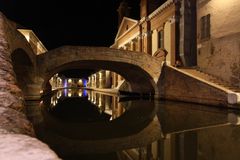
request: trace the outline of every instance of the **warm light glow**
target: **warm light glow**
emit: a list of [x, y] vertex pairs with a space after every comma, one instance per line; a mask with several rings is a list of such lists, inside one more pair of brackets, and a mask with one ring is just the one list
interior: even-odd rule
[[53, 103], [53, 107], [54, 106], [57, 104], [55, 100]]
[[100, 95], [98, 100], [99, 102], [98, 106], [100, 106], [98, 107], [102, 106], [102, 99]]
[[214, 7], [215, 8], [227, 10], [225, 9], [231, 9], [232, 6], [234, 6], [234, 3], [237, 3], [235, 2], [239, 0], [213, 0], [210, 2], [212, 7], [213, 5]]
[[82, 83], [82, 79], [78, 79], [80, 80], [77, 82]]
[[62, 95], [62, 92], [60, 91], [57, 92], [57, 96], [58, 100]]
[[72, 79], [68, 79], [68, 83], [72, 83]]
[[82, 98], [82, 92], [80, 90], [78, 94], [80, 98], [81, 96]]
[[26, 34], [24, 35], [28, 42], [30, 41], [30, 37], [29, 34]]
[[72, 93], [70, 92], [68, 92], [68, 97], [71, 97], [72, 95]]

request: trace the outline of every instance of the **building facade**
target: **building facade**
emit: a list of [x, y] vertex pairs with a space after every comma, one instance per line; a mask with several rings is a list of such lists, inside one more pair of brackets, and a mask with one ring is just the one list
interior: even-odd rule
[[240, 1], [236, 0], [230, 0], [226, 1], [222, 0], [198, 0], [197, 3], [197, 63], [201, 70], [205, 72], [213, 75], [231, 83], [232, 86], [240, 87], [240, 22], [239, 13]]
[[[116, 36], [115, 41], [111, 48], [133, 51], [144, 52], [153, 56], [160, 58], [166, 59], [166, 62], [171, 65], [174, 65], [176, 60], [176, 19], [175, 21], [176, 13], [176, 9], [177, 3], [174, 2], [174, 0], [167, 0], [164, 4], [160, 5], [160, 1], [152, 1], [142, 0], [140, 4], [140, 20], [136, 20], [125, 16], [129, 16], [129, 8], [125, 0], [121, 3], [118, 9], [119, 17], [119, 28]], [[92, 88], [108, 88], [117, 89], [123, 91], [131, 91], [131, 86], [129, 86], [127, 81], [120, 75], [114, 72], [111, 72], [102, 70], [94, 74], [89, 77], [88, 86]]]
[[232, 0], [228, 1], [220, 0], [166, 0], [165, 3], [159, 5], [156, 0], [154, 4], [151, 0], [141, 0], [140, 5], [140, 20], [132, 19], [128, 17], [123, 17], [112, 48], [144, 52], [153, 56], [165, 58], [167, 64], [173, 66], [193, 67], [200, 71], [215, 77], [218, 79], [228, 83], [232, 86], [240, 88], [240, 46], [239, 48], [240, 24], [239, 12], [240, 2], [237, 0]]
[[[123, 18], [118, 30], [114, 44], [110, 47], [114, 48], [135, 51], [144, 52], [153, 56], [163, 56], [162, 54], [166, 51], [166, 60], [168, 64], [174, 64], [176, 59], [176, 23], [175, 19], [176, 15], [176, 3], [172, 0], [168, 0], [163, 4], [157, 7], [158, 3], [151, 3], [146, 0], [142, 0], [140, 6], [140, 20], [137, 20], [126, 17]], [[151, 8], [157, 8], [154, 10]]]
[[18, 29], [18, 30], [26, 39], [30, 45], [34, 53], [38, 54], [37, 55], [41, 54], [48, 51], [47, 50], [45, 47], [35, 34], [32, 30], [26, 29]]

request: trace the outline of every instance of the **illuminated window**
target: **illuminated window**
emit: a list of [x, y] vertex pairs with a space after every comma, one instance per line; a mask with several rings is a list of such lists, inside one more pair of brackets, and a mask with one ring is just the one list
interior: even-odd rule
[[158, 33], [158, 48], [164, 48], [164, 34], [163, 30], [160, 30]]
[[201, 26], [200, 25], [201, 33], [201, 40], [208, 39], [210, 38], [210, 14], [207, 15], [202, 17], [201, 16], [200, 24]]

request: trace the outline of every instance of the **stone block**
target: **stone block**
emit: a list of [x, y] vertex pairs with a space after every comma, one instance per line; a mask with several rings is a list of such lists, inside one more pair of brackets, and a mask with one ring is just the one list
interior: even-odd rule
[[24, 112], [25, 108], [24, 106], [24, 102], [22, 98], [21, 100], [21, 97], [14, 96], [14, 95], [9, 92], [0, 92], [0, 103], [1, 107], [10, 108], [11, 108], [18, 111], [23, 112]]
[[5, 160], [3, 159], [14, 160], [60, 160], [60, 158], [45, 144], [35, 138], [30, 137], [25, 135], [13, 134], [8, 134], [6, 135], [0, 135], [0, 159]]
[[0, 104], [0, 134], [24, 134], [28, 135], [33, 136], [35, 135], [32, 126], [30, 122], [29, 122], [24, 114], [10, 108], [8, 108], [2, 107]]

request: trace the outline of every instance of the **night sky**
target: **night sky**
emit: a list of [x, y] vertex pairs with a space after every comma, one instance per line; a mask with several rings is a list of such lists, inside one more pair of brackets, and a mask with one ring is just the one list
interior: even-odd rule
[[[72, 45], [95, 46], [104, 46], [108, 47], [113, 44], [117, 31], [118, 20], [117, 9], [121, 0], [0, 0], [0, 11], [4, 13], [8, 18], [27, 28], [32, 29], [46, 47], [49, 50], [64, 45]], [[133, 18], [139, 19], [139, 6], [140, 0], [129, 0], [129, 5], [132, 9], [131, 16]]]

